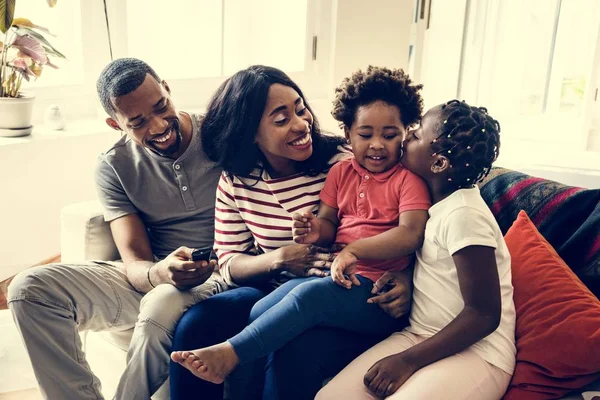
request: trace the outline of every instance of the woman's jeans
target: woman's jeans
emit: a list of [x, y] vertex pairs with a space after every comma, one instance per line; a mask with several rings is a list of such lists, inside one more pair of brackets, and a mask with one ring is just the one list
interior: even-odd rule
[[[313, 399], [322, 386], [324, 380], [335, 375], [357, 356], [382, 339], [382, 335], [365, 335], [335, 328], [318, 326], [305, 331], [276, 351], [263, 358], [238, 366], [227, 381], [228, 399], [269, 399], [304, 400]], [[217, 295], [193, 307], [182, 317], [176, 330], [172, 350], [189, 350], [205, 347], [222, 342], [234, 336], [244, 328], [252, 310], [252, 317], [260, 315], [284, 298], [288, 290], [283, 288], [285, 284], [255, 306], [256, 302], [264, 297], [268, 291], [247, 287], [232, 290]], [[223, 385], [215, 385], [196, 377], [178, 364], [171, 362], [171, 396], [172, 400], [194, 397], [210, 400], [223, 398]], [[288, 289], [296, 285], [289, 283]]]

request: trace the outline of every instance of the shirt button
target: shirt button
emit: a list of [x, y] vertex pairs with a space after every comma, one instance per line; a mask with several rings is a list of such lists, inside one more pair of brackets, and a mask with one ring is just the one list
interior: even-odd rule
[[364, 193], [360, 193], [359, 196], [360, 198], [364, 198]]
[[367, 175], [365, 175], [364, 179], [367, 180], [371, 178]]
[[183, 186], [182, 189], [183, 191], [187, 191], [188, 189], [188, 187], [187, 186]]
[[180, 170], [181, 166], [178, 164], [177, 164], [173, 167], [177, 170]]

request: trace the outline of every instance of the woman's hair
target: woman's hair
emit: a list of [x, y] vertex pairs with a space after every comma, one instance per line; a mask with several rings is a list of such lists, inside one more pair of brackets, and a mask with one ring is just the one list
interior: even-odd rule
[[316, 117], [299, 87], [281, 70], [269, 66], [255, 65], [238, 72], [224, 82], [218, 89], [211, 99], [201, 126], [201, 133], [203, 150], [210, 159], [218, 164], [229, 174], [248, 178], [256, 168], [264, 168], [267, 162], [255, 139], [267, 100], [270, 86], [277, 83], [290, 87], [296, 91], [303, 100], [306, 107], [313, 116], [312, 133], [313, 153], [307, 160], [298, 162], [298, 172], [310, 175], [316, 175], [330, 169], [329, 159], [338, 152], [338, 146], [344, 142], [343, 138], [322, 134]]
[[339, 122], [342, 128], [350, 128], [355, 121], [356, 113], [359, 107], [381, 101], [397, 107], [400, 111], [402, 124], [407, 128], [419, 121], [423, 110], [423, 101], [419, 92], [423, 85], [415, 85], [409, 77], [402, 69], [392, 69], [369, 66], [365, 72], [359, 70], [343, 80], [342, 84], [336, 88], [332, 116]]
[[467, 103], [456, 100], [452, 100], [442, 105], [438, 125], [438, 137], [432, 141], [431, 146], [435, 154], [443, 155], [449, 159], [452, 166], [450, 170], [449, 181], [455, 188], [468, 187], [472, 186], [487, 176], [493, 163], [499, 155], [500, 143], [500, 124], [488, 114], [486, 108], [469, 106]]

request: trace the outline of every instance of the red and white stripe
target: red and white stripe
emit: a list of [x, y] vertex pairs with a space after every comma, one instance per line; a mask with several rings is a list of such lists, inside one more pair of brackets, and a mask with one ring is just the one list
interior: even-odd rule
[[325, 182], [325, 174], [312, 177], [298, 175], [277, 179], [269, 179], [265, 173], [258, 180], [227, 175], [223, 172], [218, 187], [215, 214], [215, 249], [219, 259], [219, 265], [223, 266], [229, 259], [237, 254], [251, 252], [256, 243], [265, 253], [293, 243], [292, 236], [292, 214], [296, 212], [317, 212], [319, 201], [319, 194]]

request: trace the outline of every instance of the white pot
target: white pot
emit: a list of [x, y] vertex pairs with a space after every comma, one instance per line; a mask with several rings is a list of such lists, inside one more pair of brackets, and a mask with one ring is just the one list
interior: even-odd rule
[[16, 98], [8, 98], [0, 97], [0, 136], [22, 136], [30, 134], [32, 129], [32, 123], [31, 125], [33, 107], [35, 96], [28, 93], [20, 93], [20, 96]]

